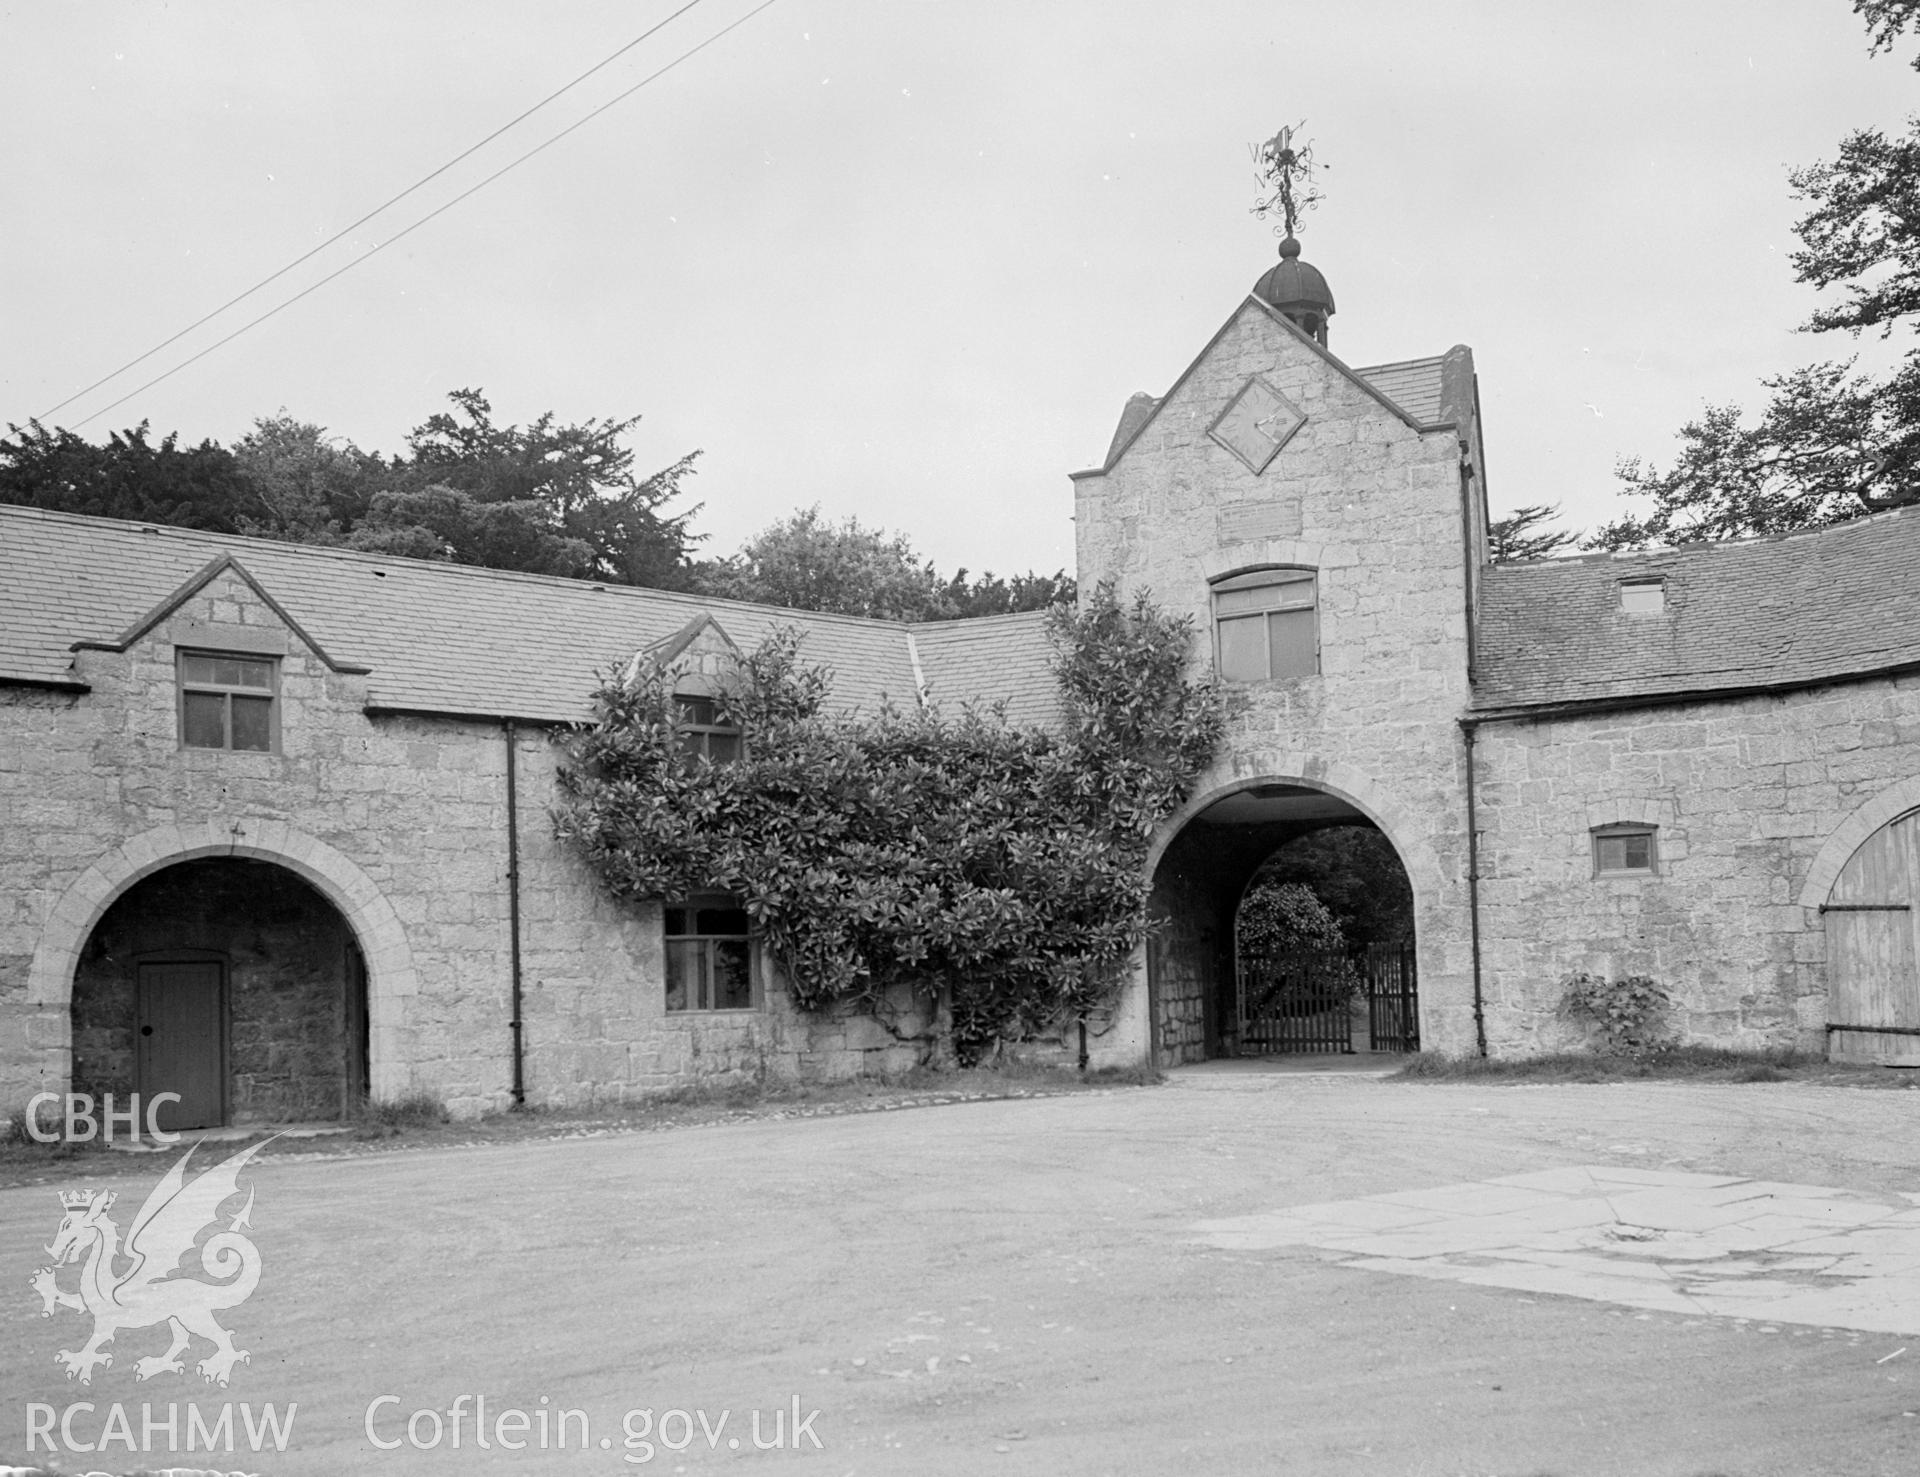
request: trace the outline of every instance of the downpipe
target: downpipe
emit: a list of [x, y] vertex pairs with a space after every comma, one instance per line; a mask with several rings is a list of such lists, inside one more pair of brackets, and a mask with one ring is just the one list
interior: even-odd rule
[[517, 724], [510, 718], [503, 721], [505, 745], [508, 864], [507, 871], [510, 945], [512, 1076], [512, 1098], [515, 1109], [524, 1108], [526, 1100], [521, 936], [517, 785]]

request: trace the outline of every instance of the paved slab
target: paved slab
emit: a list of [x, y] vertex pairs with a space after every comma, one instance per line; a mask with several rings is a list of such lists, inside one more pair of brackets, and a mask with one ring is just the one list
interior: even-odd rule
[[1874, 1196], [1827, 1187], [1595, 1165], [1527, 1174], [1203, 1222], [1196, 1228], [1205, 1244], [1247, 1252], [1299, 1244], [1339, 1253], [1342, 1265], [1369, 1270], [1598, 1300], [1635, 1308], [1920, 1335], [1920, 1220], [1910, 1195]]

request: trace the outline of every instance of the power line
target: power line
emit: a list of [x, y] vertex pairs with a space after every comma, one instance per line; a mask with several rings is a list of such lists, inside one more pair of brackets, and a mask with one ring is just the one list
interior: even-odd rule
[[704, 1], [690, 0], [677, 10], [477, 142], [297, 258], [140, 355], [43, 412], [37, 419], [44, 421], [64, 408], [148, 359], [311, 259], [466, 159], [600, 71]]
[[382, 251], [552, 145], [703, 50], [771, 6], [777, 0], [762, 0], [761, 4], [536, 147], [522, 155], [360, 257], [353, 260], [160, 375], [72, 425], [76, 430], [202, 359]]

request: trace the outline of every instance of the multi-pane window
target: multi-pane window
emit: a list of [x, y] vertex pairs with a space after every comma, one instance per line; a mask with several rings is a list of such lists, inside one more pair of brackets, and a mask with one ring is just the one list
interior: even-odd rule
[[181, 742], [186, 747], [272, 752], [277, 663], [267, 658], [181, 651], [177, 656]]
[[680, 714], [679, 729], [682, 743], [688, 751], [702, 754], [715, 763], [731, 763], [741, 758], [741, 734], [738, 728], [722, 721], [715, 699], [705, 696], [677, 695], [675, 699]]
[[1212, 586], [1216, 647], [1216, 668], [1223, 681], [1253, 682], [1313, 675], [1319, 671], [1315, 572], [1302, 569], [1272, 569], [1251, 572], [1219, 581]]
[[745, 1009], [753, 1006], [752, 954], [748, 915], [734, 898], [717, 898], [670, 904], [665, 908], [666, 1011], [676, 1012]]
[[1657, 871], [1656, 831], [1653, 827], [1622, 825], [1598, 828], [1592, 834], [1595, 876], [1651, 875]]

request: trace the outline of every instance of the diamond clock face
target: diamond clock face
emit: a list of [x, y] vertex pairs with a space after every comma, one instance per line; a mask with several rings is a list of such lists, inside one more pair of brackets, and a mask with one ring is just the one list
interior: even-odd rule
[[1210, 428], [1210, 436], [1241, 459], [1257, 476], [1307, 419], [1304, 413], [1258, 377], [1253, 377], [1235, 394]]

